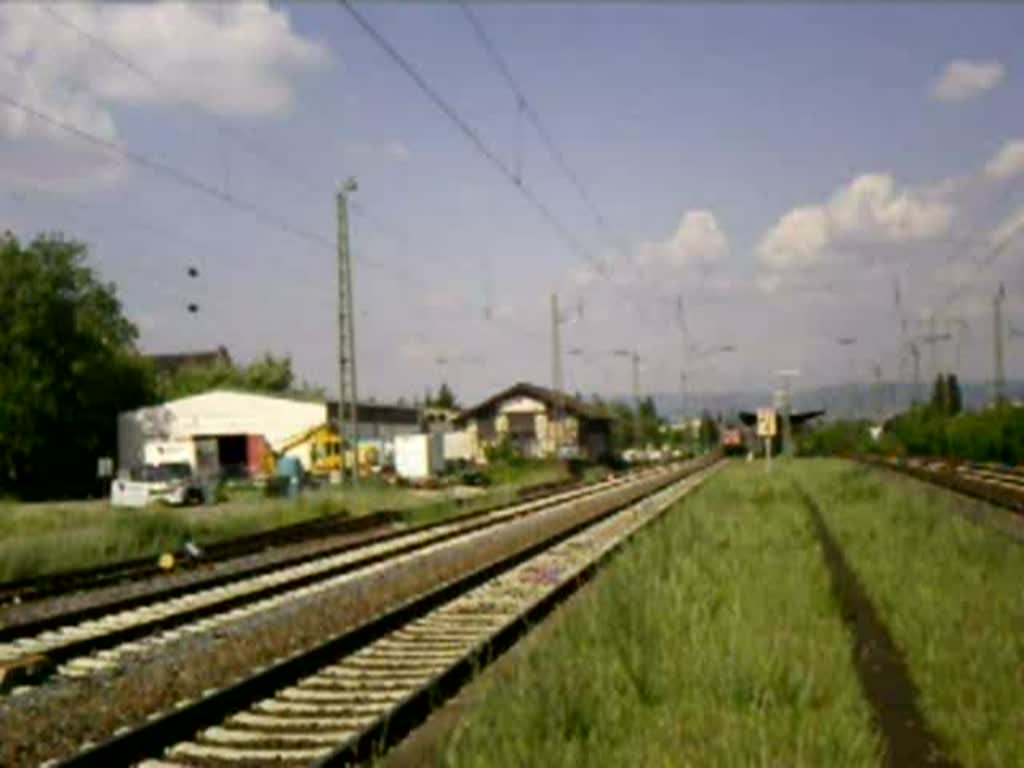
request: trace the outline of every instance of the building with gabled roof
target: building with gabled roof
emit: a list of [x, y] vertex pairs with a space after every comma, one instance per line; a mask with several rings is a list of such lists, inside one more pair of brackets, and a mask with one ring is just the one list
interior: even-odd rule
[[526, 457], [578, 457], [601, 461], [611, 454], [611, 426], [613, 419], [604, 410], [565, 393], [525, 382], [518, 382], [472, 407], [462, 410], [456, 423], [465, 428], [470, 440], [470, 452], [475, 460], [485, 459], [488, 450], [505, 442]]

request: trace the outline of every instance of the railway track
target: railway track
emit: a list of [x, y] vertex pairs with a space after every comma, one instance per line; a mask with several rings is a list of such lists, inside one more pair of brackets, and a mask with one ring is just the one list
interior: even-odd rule
[[185, 636], [213, 632], [230, 623], [272, 611], [291, 601], [307, 599], [375, 575], [397, 565], [408, 565], [454, 545], [483, 539], [499, 527], [518, 519], [602, 497], [614, 491], [640, 487], [658, 471], [624, 478], [617, 478], [535, 500], [405, 532], [394, 532], [366, 544], [343, 547], [338, 551], [225, 577], [214, 582], [178, 587], [156, 595], [137, 596], [57, 614], [0, 629], [0, 670], [6, 687], [23, 686], [52, 676], [83, 677], [118, 668], [131, 657], [154, 651]]
[[[182, 551], [173, 553], [177, 559], [176, 570], [204, 566], [272, 548], [323, 537], [358, 533], [395, 522], [399, 517], [398, 513], [384, 512], [353, 518], [342, 515], [333, 515], [205, 546], [202, 559], [188, 559]], [[0, 604], [20, 604], [66, 594], [73, 591], [90, 590], [162, 575], [166, 572], [158, 566], [156, 556], [148, 556], [104, 565], [0, 583]]]
[[373, 757], [421, 721], [436, 703], [445, 698], [585, 580], [610, 554], [718, 468], [704, 464], [668, 476], [663, 483], [647, 483], [644, 493], [595, 519], [584, 520], [548, 539], [432, 590], [353, 629], [191, 701], [187, 701], [101, 744], [88, 747], [62, 764], [68, 766], [98, 766], [138, 764], [152, 768], [238, 765], [347, 765]]
[[860, 461], [870, 465], [884, 467], [1012, 511], [1024, 516], [1024, 474], [1016, 470], [987, 465], [948, 462], [942, 460], [860, 457]]
[[[269, 549], [329, 537], [364, 534], [370, 536], [401, 520], [402, 512], [384, 510], [352, 518], [344, 514], [335, 514], [204, 546], [202, 558], [189, 558], [183, 550], [173, 553], [176, 558], [175, 572], [208, 566]], [[128, 582], [166, 575], [153, 555], [104, 565], [0, 583], [0, 604], [21, 604], [63, 595], [73, 591], [95, 590]], [[547, 484], [542, 487], [520, 489], [517, 501], [526, 502], [582, 487], [582, 483], [570, 480]], [[489, 512], [507, 504], [493, 505], [479, 512]]]

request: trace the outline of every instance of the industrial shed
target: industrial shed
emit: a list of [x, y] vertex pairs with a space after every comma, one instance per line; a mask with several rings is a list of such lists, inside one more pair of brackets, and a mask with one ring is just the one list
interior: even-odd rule
[[457, 423], [464, 427], [469, 437], [470, 451], [474, 459], [483, 459], [488, 448], [506, 440], [525, 456], [537, 458], [568, 454], [596, 460], [605, 459], [611, 452], [611, 418], [602, 410], [564, 393], [524, 382], [520, 382], [496, 394], [477, 405], [462, 412]]
[[228, 390], [215, 390], [120, 414], [118, 421], [118, 467], [125, 469], [159, 461], [186, 461], [199, 469], [204, 462], [203, 450], [215, 451], [215, 465], [233, 474], [253, 474], [258, 472], [267, 448], [275, 450], [290, 438], [324, 423], [328, 417], [325, 403]]
[[[230, 390], [215, 390], [120, 414], [118, 420], [118, 466], [123, 471], [149, 463], [188, 461], [201, 475], [206, 467], [215, 467], [218, 475], [239, 476], [261, 474], [267, 451], [280, 452], [284, 446], [308, 468], [312, 464], [309, 443], [294, 445], [296, 439], [326, 424], [337, 427], [337, 402], [313, 401]], [[421, 431], [418, 411], [414, 408], [372, 403], [359, 403], [359, 441], [391, 442], [395, 435]]]
[[[396, 435], [413, 434], [423, 431], [420, 410], [414, 406], [396, 405], [371, 402], [364, 402], [357, 405], [358, 431], [359, 441], [366, 440], [391, 441]], [[334, 400], [327, 403], [328, 419], [336, 428], [338, 413], [338, 402]], [[346, 434], [349, 434], [349, 409], [346, 408], [345, 416], [346, 422]]]

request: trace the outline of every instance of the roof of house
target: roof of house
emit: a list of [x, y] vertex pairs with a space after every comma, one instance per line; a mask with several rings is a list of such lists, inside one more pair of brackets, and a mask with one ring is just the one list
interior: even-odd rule
[[524, 396], [538, 400], [550, 406], [558, 406], [569, 414], [591, 420], [611, 421], [613, 417], [599, 407], [585, 402], [573, 396], [548, 388], [526, 382], [518, 382], [470, 408], [463, 410], [459, 416], [459, 421], [464, 421], [492, 410], [502, 401], [513, 397]]
[[153, 363], [158, 372], [165, 373], [174, 373], [186, 367], [212, 366], [221, 363], [231, 364], [231, 357], [226, 347], [220, 346], [213, 350], [178, 353], [158, 354], [144, 356]]
[[[792, 412], [790, 415], [790, 423], [795, 426], [823, 415], [827, 412], [823, 410], [814, 410], [802, 412]], [[754, 426], [757, 422], [757, 416], [756, 412], [740, 411], [738, 415], [741, 421], [748, 426]]]
[[[418, 425], [420, 421], [420, 410], [414, 406], [381, 403], [359, 402], [357, 408], [358, 419], [362, 422], [380, 424], [407, 425]], [[332, 423], [336, 423], [338, 416], [338, 400], [327, 400], [328, 419]], [[347, 407], [345, 417], [349, 417]]]

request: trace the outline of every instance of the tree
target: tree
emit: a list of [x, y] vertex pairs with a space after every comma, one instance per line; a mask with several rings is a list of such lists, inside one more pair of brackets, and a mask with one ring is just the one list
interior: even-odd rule
[[154, 401], [152, 370], [140, 359], [135, 348], [137, 329], [124, 315], [113, 285], [101, 282], [86, 262], [86, 245], [57, 235], [39, 237], [25, 246], [9, 234], [0, 239], [0, 391], [0, 492], [27, 498], [63, 497], [89, 494], [96, 489], [97, 458], [115, 455], [117, 413]]
[[640, 401], [637, 410], [637, 427], [639, 431], [639, 440], [642, 445], [659, 444], [662, 440], [662, 433], [661, 429], [663, 422], [659, 415], [653, 397], [647, 396]]
[[701, 447], [710, 448], [714, 447], [719, 442], [719, 431], [717, 422], [712, 417], [709, 411], [704, 410], [701, 415], [700, 426], [699, 430]]
[[956, 374], [948, 374], [947, 378], [948, 406], [948, 413], [951, 415], [959, 414], [962, 410], [963, 403], [962, 398], [962, 392], [959, 383], [958, 378]]
[[268, 352], [261, 358], [247, 366], [242, 372], [242, 376], [245, 388], [257, 391], [273, 393], [286, 393], [291, 390], [294, 382], [294, 377], [291, 367], [291, 361], [290, 357], [275, 358]]
[[267, 352], [260, 358], [246, 366], [223, 362], [186, 366], [172, 374], [165, 375], [158, 380], [158, 391], [161, 399], [170, 400], [197, 394], [220, 388], [228, 388], [262, 393], [295, 395], [299, 397], [314, 398], [321, 397], [325, 394], [322, 389], [304, 382], [296, 388], [290, 357], [286, 356], [278, 358]]
[[948, 407], [949, 399], [947, 385], [947, 379], [942, 373], [938, 373], [934, 381], [930, 405], [933, 411], [940, 414], [944, 414], [948, 412]]
[[635, 421], [634, 412], [627, 403], [616, 402], [601, 405], [612, 418], [611, 437], [613, 452], [618, 453], [636, 444]]
[[454, 394], [446, 382], [442, 382], [436, 398], [432, 404], [440, 408], [451, 409], [457, 408], [457, 401]]

